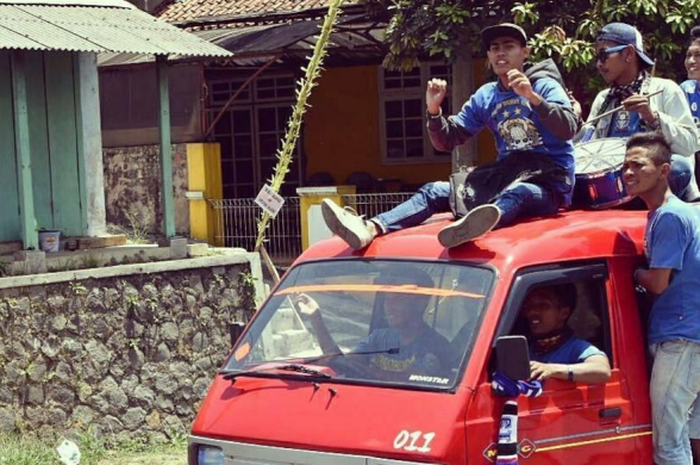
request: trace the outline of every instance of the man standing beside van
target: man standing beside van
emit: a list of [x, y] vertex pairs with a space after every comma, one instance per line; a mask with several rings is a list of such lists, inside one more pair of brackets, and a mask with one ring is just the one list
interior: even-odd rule
[[[515, 24], [505, 23], [485, 28], [481, 34], [490, 64], [498, 79], [479, 88], [457, 115], [446, 118], [441, 114], [441, 105], [446, 95], [448, 85], [443, 80], [433, 79], [427, 84], [426, 97], [429, 136], [434, 146], [443, 151], [450, 151], [487, 127], [496, 139], [499, 163], [507, 158], [514, 163], [521, 162], [533, 172], [537, 162], [545, 173], [531, 181], [520, 180], [516, 173], [514, 182], [506, 184], [488, 203], [477, 206], [460, 219], [444, 227], [437, 238], [444, 247], [454, 247], [477, 238], [495, 228], [508, 225], [520, 218], [555, 214], [559, 208], [570, 206], [574, 179], [574, 151], [571, 140], [578, 128], [578, 117], [562, 84], [561, 76], [552, 59], [531, 65], [525, 63], [530, 54], [525, 31]], [[436, 213], [450, 211], [449, 199], [452, 194], [450, 183], [443, 181], [426, 184], [408, 201], [367, 221], [326, 199], [322, 205], [324, 219], [329, 229], [357, 250], [367, 246], [376, 236], [420, 224]]]
[[634, 280], [648, 291], [657, 296], [650, 315], [648, 341], [654, 359], [650, 384], [653, 424], [654, 458], [657, 465], [687, 465], [693, 463], [689, 438], [695, 440], [700, 439], [700, 322], [700, 209], [685, 203], [674, 196], [669, 187], [669, 177], [671, 169], [671, 147], [662, 134], [657, 132], [638, 134], [628, 140], [623, 172], [623, 177], [629, 194], [640, 197], [647, 205], [649, 213], [645, 236], [645, 251], [650, 269], [637, 269], [634, 274]]

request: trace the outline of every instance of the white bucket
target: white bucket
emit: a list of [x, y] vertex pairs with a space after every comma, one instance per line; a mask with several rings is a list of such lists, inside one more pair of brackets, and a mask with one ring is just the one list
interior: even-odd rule
[[60, 230], [44, 230], [39, 232], [39, 237], [40, 249], [45, 252], [58, 252], [60, 249]]

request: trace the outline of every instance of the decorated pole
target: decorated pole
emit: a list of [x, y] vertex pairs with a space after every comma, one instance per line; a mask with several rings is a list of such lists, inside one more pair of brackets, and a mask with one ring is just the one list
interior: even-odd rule
[[[274, 176], [268, 181], [273, 192], [278, 193], [288, 172], [295, 146], [299, 136], [304, 114], [309, 106], [307, 102], [313, 88], [318, 85], [316, 81], [320, 77], [324, 58], [327, 54], [328, 43], [343, 0], [332, 0], [324, 20], [323, 24], [308, 65], [301, 70], [306, 74], [298, 83], [298, 87], [296, 91], [297, 101], [293, 108], [293, 112], [288, 122], [287, 130], [281, 147], [276, 154], [278, 160], [274, 170]], [[258, 234], [254, 251], [259, 252], [265, 240], [265, 233], [269, 225], [270, 215], [267, 211], [263, 211], [258, 222]]]

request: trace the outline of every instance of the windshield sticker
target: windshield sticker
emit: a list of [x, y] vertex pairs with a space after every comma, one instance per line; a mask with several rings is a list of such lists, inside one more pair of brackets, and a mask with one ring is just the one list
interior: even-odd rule
[[474, 299], [483, 299], [485, 295], [464, 292], [447, 289], [421, 287], [414, 285], [380, 285], [358, 284], [335, 284], [331, 285], [310, 285], [294, 286], [276, 291], [275, 295], [284, 295], [297, 293], [320, 292], [369, 292], [374, 293], [381, 292], [448, 297], [464, 297]]
[[396, 437], [394, 441], [394, 448], [410, 452], [416, 452], [427, 453], [431, 451], [430, 444], [437, 434], [433, 432], [424, 433], [421, 431], [415, 431], [411, 432], [403, 429]]
[[411, 374], [408, 381], [413, 381], [420, 382], [436, 384], [445, 385], [449, 384], [450, 380], [449, 378], [446, 378], [434, 376]]
[[235, 351], [234, 356], [235, 360], [237, 361], [241, 361], [243, 359], [249, 354], [250, 350], [250, 343], [246, 342]]

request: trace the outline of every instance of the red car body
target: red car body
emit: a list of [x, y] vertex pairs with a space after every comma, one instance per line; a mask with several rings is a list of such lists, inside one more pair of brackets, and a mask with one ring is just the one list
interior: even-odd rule
[[[450, 393], [325, 383], [319, 388], [305, 381], [241, 378], [234, 384], [217, 375], [191, 429], [190, 465], [196, 464], [198, 445], [230, 443], [264, 446], [259, 451], [277, 451], [278, 463], [361, 463], [388, 464], [397, 463], [482, 464], [495, 463], [496, 445], [503, 399], [493, 394], [489, 377], [489, 366], [500, 320], [519, 277], [529, 269], [543, 270], [594, 265], [605, 272], [604, 291], [609, 317], [612, 375], [608, 383], [596, 385], [547, 380], [545, 392], [538, 398], [519, 397], [518, 447], [520, 464], [590, 464], [595, 463], [652, 464], [651, 423], [645, 333], [632, 278], [634, 268], [643, 263], [644, 212], [610, 210], [597, 212], [571, 211], [556, 217], [527, 221], [492, 232], [475, 242], [449, 250], [439, 245], [436, 236], [446, 217], [436, 217], [428, 224], [379, 237], [365, 250], [353, 251], [336, 238], [312, 246], [294, 263], [341, 258], [411, 258], [423, 260], [465, 262], [491, 266], [496, 272], [495, 286], [470, 357], [458, 387]], [[226, 453], [226, 464], [274, 463], [269, 459], [237, 457]], [[298, 451], [314, 452], [306, 458], [294, 458]]]

